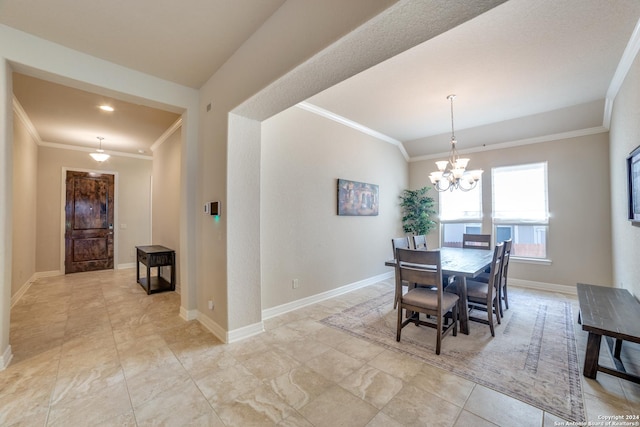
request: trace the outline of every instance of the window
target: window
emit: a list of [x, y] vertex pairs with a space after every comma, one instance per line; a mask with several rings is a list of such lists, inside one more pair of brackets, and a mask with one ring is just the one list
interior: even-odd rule
[[459, 190], [439, 192], [439, 208], [440, 212], [439, 216], [441, 225], [441, 247], [462, 247], [462, 238], [464, 233], [481, 234], [481, 228], [482, 211], [481, 194], [481, 181], [478, 181], [476, 187], [468, 192], [464, 192]]
[[492, 168], [492, 190], [494, 234], [498, 243], [509, 238], [513, 239], [512, 256], [528, 258], [546, 258], [546, 246], [548, 227], [547, 163], [536, 163], [523, 165], [496, 168]]

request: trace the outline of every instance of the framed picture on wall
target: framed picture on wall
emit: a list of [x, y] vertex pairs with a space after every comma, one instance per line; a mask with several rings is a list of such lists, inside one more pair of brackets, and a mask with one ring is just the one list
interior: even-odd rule
[[359, 182], [341, 179], [337, 179], [337, 204], [338, 210], [337, 214], [341, 216], [377, 216], [379, 207], [379, 189], [378, 185]]
[[628, 191], [628, 218], [632, 223], [634, 225], [640, 225], [640, 145], [637, 148], [633, 150], [627, 159]]

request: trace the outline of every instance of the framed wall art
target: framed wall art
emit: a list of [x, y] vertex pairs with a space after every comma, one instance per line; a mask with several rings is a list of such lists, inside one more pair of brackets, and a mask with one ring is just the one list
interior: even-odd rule
[[337, 214], [341, 216], [377, 216], [379, 209], [379, 189], [378, 185], [342, 179], [337, 179], [337, 204], [338, 210]]

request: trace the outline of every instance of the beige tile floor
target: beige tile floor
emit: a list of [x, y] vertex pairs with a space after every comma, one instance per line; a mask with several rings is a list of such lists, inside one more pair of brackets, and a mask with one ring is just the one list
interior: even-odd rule
[[[304, 426], [559, 426], [563, 421], [539, 409], [439, 369], [324, 326], [318, 320], [389, 289], [391, 281], [381, 283], [265, 321], [266, 332], [241, 342], [224, 345], [196, 321], [186, 322], [179, 317], [179, 295], [171, 292], [147, 296], [135, 282], [134, 270], [120, 270], [38, 279], [11, 311], [11, 342], [14, 358], [8, 368], [0, 372], [0, 426], [246, 426], [259, 425]], [[599, 415], [640, 414], [640, 386], [601, 373], [596, 380], [583, 380], [584, 400], [589, 420], [597, 421]], [[640, 361], [640, 346], [625, 348], [629, 363]], [[587, 336], [576, 326], [580, 359], [584, 351]], [[569, 298], [575, 302], [575, 298], [558, 294], [556, 298]]]

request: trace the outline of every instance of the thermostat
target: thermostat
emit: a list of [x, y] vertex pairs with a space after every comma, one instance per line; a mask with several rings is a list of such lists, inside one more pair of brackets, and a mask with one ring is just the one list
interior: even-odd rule
[[221, 213], [221, 202], [217, 201], [213, 201], [215, 202], [209, 202], [205, 203], [204, 208], [204, 212], [205, 214], [209, 214], [213, 216], [219, 216]]

